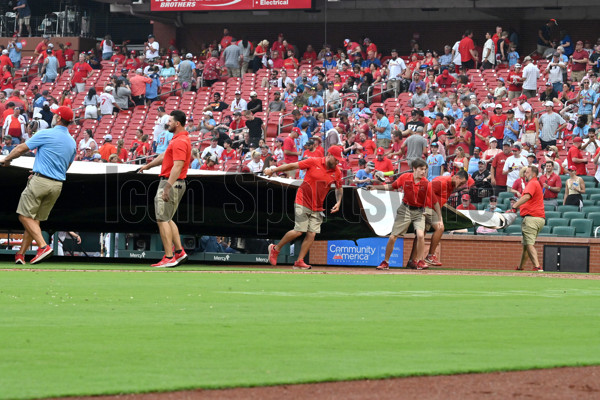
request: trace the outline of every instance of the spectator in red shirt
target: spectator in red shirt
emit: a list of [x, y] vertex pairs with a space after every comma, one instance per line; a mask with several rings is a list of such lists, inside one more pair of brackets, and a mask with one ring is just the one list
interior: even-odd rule
[[58, 73], [60, 74], [65, 69], [66, 65], [65, 55], [64, 54], [65, 48], [64, 44], [60, 43], [58, 45], [59, 49], [54, 52], [58, 62]]
[[311, 44], [308, 44], [306, 50], [303, 54], [302, 56], [302, 60], [312, 61], [316, 61], [317, 59], [317, 54]]
[[66, 68], [70, 70], [73, 68], [74, 62], [74, 57], [75, 53], [73, 49], [71, 49], [71, 42], [66, 42], [65, 44], [64, 55], [66, 66]]
[[271, 50], [272, 54], [275, 50], [281, 54], [285, 54], [286, 49], [283, 43], [284, 41], [284, 34], [280, 33], [278, 36], [277, 40], [275, 41], [271, 47]]
[[229, 46], [232, 42], [233, 41], [233, 37], [230, 34], [228, 29], [226, 28], [224, 28], [223, 32], [223, 36], [220, 42], [221, 48], [221, 50], [223, 50]]
[[459, 43], [459, 52], [461, 56], [461, 66], [467, 69], [472, 69], [476, 67], [476, 63], [478, 60], [477, 51], [476, 53], [474, 43], [472, 39], [474, 33], [470, 30], [466, 30], [463, 39]]
[[514, 65], [514, 70], [510, 70], [507, 78], [508, 86], [508, 100], [513, 100], [511, 99], [518, 98], [522, 93], [522, 89], [523, 79], [522, 75], [521, 64], [518, 63]]
[[580, 136], [576, 136], [573, 140], [573, 144], [571, 148], [569, 148], [567, 155], [567, 165], [571, 166], [572, 165], [576, 167], [576, 171], [578, 176], [583, 176], [587, 175], [586, 165], [588, 161], [581, 150], [583, 140]]
[[[392, 231], [389, 237], [386, 247], [385, 258], [377, 268], [377, 270], [389, 270], [389, 260], [394, 249], [394, 245], [397, 238], [404, 235], [412, 224], [416, 235], [407, 268], [426, 269], [429, 267], [422, 258], [424, 252], [425, 218], [424, 214], [427, 197], [431, 189], [429, 181], [426, 178], [428, 168], [426, 162], [421, 159], [415, 159], [412, 164], [413, 172], [402, 174], [396, 181], [391, 184], [376, 186], [367, 186], [368, 190], [378, 189], [385, 190], [399, 190], [403, 192], [402, 203], [398, 209]], [[432, 195], [432, 203], [438, 218], [438, 225], [442, 221], [441, 210], [438, 198]]]
[[558, 206], [558, 195], [561, 190], [562, 186], [562, 182], [560, 176], [554, 173], [554, 163], [551, 161], [547, 161], [544, 165], [544, 174], [539, 177], [539, 181], [542, 186], [544, 203], [545, 206], [551, 206], [556, 209]]
[[471, 198], [469, 194], [463, 194], [461, 200], [461, 204], [457, 206], [456, 210], [474, 210], [478, 209], [471, 203]]
[[492, 161], [490, 173], [491, 177], [491, 182], [494, 188], [495, 195], [497, 195], [501, 192], [507, 192], [507, 175], [503, 174], [503, 170], [506, 160], [511, 154], [511, 144], [508, 142], [504, 142], [502, 152], [496, 155]]
[[583, 41], [577, 41], [576, 45], [575, 50], [571, 57], [572, 64], [571, 71], [571, 80], [574, 82], [580, 82], [585, 75], [586, 71], [586, 67], [588, 63], [589, 59], [589, 54], [583, 47]]
[[208, 153], [205, 157], [205, 161], [201, 167], [200, 166], [200, 170], [207, 170], [214, 171], [217, 169], [216, 166], [218, 161], [217, 156], [218, 155], [214, 154]]
[[299, 64], [297, 59], [294, 56], [294, 51], [292, 50], [288, 50], [287, 53], [287, 57], [284, 61], [283, 66], [286, 69], [297, 69]]
[[366, 155], [372, 155], [375, 153], [376, 147], [375, 143], [370, 139], [368, 139], [367, 135], [364, 131], [360, 133], [359, 138], [360, 140], [356, 142], [357, 144], [357, 148], [360, 153]]
[[284, 245], [295, 240], [306, 232], [297, 260], [294, 264], [294, 268], [305, 269], [311, 269], [310, 265], [306, 264], [303, 259], [311, 247], [317, 233], [319, 233], [322, 221], [323, 203], [327, 194], [334, 183], [336, 188], [336, 203], [331, 210], [331, 214], [339, 211], [343, 194], [341, 174], [338, 164], [342, 162], [342, 148], [338, 146], [333, 146], [328, 149], [328, 155], [323, 158], [311, 158], [298, 162], [275, 167], [266, 168], [263, 173], [268, 177], [275, 173], [301, 169], [306, 171], [303, 183], [298, 189], [295, 201], [295, 225], [293, 229], [287, 232], [278, 244], [269, 244], [269, 261], [272, 265], [276, 265], [279, 252]]
[[373, 44], [369, 38], [365, 38], [363, 41], [363, 44], [366, 48], [366, 53], [368, 54], [372, 52], [376, 57], [378, 51], [377, 47], [374, 43]]
[[41, 73], [41, 70], [44, 59], [45, 59], [46, 51], [48, 48], [48, 44], [50, 39], [49, 35], [43, 35], [43, 39], [36, 47], [34, 51], [34, 56], [36, 57], [34, 63], [38, 65], [38, 73]]
[[162, 165], [160, 175], [160, 183], [154, 200], [155, 202], [156, 218], [165, 253], [161, 261], [153, 265], [154, 267], [165, 268], [175, 267], [182, 264], [187, 259], [187, 255], [183, 249], [177, 227], [173, 219], [180, 201], [185, 192], [186, 186], [185, 180], [191, 159], [191, 142], [187, 131], [185, 131], [186, 117], [182, 111], [176, 110], [171, 112], [169, 122], [168, 130], [174, 134], [166, 150], [151, 162], [141, 167], [138, 172], [146, 170], [155, 166]]
[[489, 119], [489, 128], [493, 136], [497, 141], [498, 147], [502, 146], [504, 135], [505, 123], [507, 119], [506, 115], [502, 113], [502, 105], [497, 103], [494, 109], [494, 113]]
[[390, 159], [385, 156], [385, 149], [381, 147], [380, 146], [377, 150], [377, 154], [376, 158], [374, 162], [375, 164], [375, 169], [376, 171], [389, 172], [394, 170], [393, 164], [392, 163]]
[[[284, 142], [282, 147], [284, 155], [284, 159], [283, 160], [285, 164], [294, 164], [298, 162], [298, 156], [302, 153], [297, 150], [296, 140], [299, 136], [300, 132], [300, 128], [293, 128], [288, 137], [284, 139]], [[294, 178], [296, 174], [296, 169], [286, 169], [285, 171], [288, 178]]]
[[279, 51], [277, 50], [273, 50], [271, 54], [272, 69], [280, 69], [284, 67], [284, 60], [280, 55]]
[[482, 153], [488, 149], [488, 139], [491, 135], [489, 126], [485, 124], [481, 115], [475, 116], [475, 121], [476, 125], [474, 133], [475, 137], [475, 147], [479, 147]]
[[450, 75], [449, 70], [445, 68], [442, 72], [442, 74], [438, 76], [435, 80], [435, 81], [441, 89], [451, 88], [452, 86], [456, 84], [456, 79]]
[[73, 66], [73, 70], [72, 85], [75, 86], [77, 93], [85, 91], [85, 81], [92, 75], [93, 71], [92, 67], [85, 61], [85, 56], [82, 52], [79, 56], [79, 62]]
[[539, 172], [537, 166], [528, 166], [525, 175], [527, 181], [527, 185], [520, 199], [513, 205], [512, 212], [516, 212], [520, 207], [520, 215], [522, 219], [523, 249], [520, 263], [516, 270], [523, 270], [528, 257], [533, 262], [533, 271], [544, 271], [538, 260], [537, 251], [534, 245], [538, 236], [545, 224], [545, 212], [543, 198], [543, 190], [537, 178]]

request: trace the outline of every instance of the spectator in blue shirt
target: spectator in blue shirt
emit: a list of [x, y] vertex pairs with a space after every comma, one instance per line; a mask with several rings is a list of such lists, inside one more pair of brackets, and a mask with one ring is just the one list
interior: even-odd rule
[[367, 163], [365, 159], [361, 158], [359, 161], [359, 165], [360, 169], [357, 172], [352, 182], [359, 188], [363, 188], [367, 186], [372, 184], [373, 175], [373, 171], [375, 167], [375, 163], [371, 161]]
[[158, 91], [161, 86], [158, 65], [153, 70], [153, 71], [149, 76], [150, 79], [152, 79], [152, 82], [146, 84], [146, 91], [145, 95], [146, 99], [150, 103], [158, 99]]
[[8, 45], [9, 57], [15, 68], [20, 68], [21, 60], [22, 43], [18, 40], [20, 36], [15, 35], [12, 40]]
[[514, 117], [514, 110], [510, 108], [507, 112], [507, 118], [505, 122], [504, 134], [503, 139], [509, 141], [512, 143], [516, 142], [518, 137], [520, 128], [519, 123]]
[[427, 179], [430, 181], [434, 178], [440, 176], [445, 172], [444, 168], [445, 162], [444, 158], [439, 152], [439, 146], [438, 142], [433, 142], [430, 146], [431, 150], [431, 154], [428, 156], [426, 161], [428, 165], [428, 175]]
[[573, 137], [579, 136], [579, 137], [583, 138], [588, 136], [588, 131], [590, 127], [588, 123], [587, 116], [585, 115], [580, 115], [578, 118], [576, 126], [573, 130], [573, 134], [572, 132]]
[[324, 68], [328, 71], [337, 67], [337, 64], [333, 57], [332, 53], [327, 53], [325, 54], [325, 58], [323, 61], [323, 68]]
[[378, 121], [376, 125], [369, 121], [369, 126], [372, 130], [377, 132], [377, 147], [381, 147], [385, 149], [389, 148], [391, 141], [391, 125], [387, 117], [386, 117], [384, 109], [380, 107], [376, 109], [375, 115]]

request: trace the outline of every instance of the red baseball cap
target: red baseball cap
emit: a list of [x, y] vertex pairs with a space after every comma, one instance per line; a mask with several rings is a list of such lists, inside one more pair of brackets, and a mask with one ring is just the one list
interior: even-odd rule
[[51, 112], [58, 115], [64, 120], [69, 122], [73, 120], [74, 115], [72, 109], [66, 106], [61, 106]]
[[522, 100], [526, 100], [527, 98], [527, 96], [526, 95], [522, 95], [517, 99]]
[[583, 142], [583, 140], [580, 136], [576, 136], [573, 140], [573, 142]]
[[428, 107], [435, 107], [436, 103], [433, 101], [431, 101], [428, 105]]
[[293, 127], [295, 128], [292, 128], [292, 132], [295, 132], [299, 134], [301, 133], [301, 129], [297, 127]]
[[377, 155], [383, 155], [385, 151], [382, 147], [379, 147], [377, 150]]
[[70, 46], [73, 44], [70, 42], [66, 42], [65, 44], [66, 46]]
[[569, 170], [576, 171], [577, 169], [578, 168], [574, 165], [569, 165], [567, 169]]
[[342, 148], [339, 146], [333, 146], [328, 149], [328, 154], [334, 156], [334, 158], [340, 162], [340, 164], [343, 160], [342, 155]]
[[462, 200], [469, 200], [471, 199], [469, 194], [465, 194], [462, 196]]

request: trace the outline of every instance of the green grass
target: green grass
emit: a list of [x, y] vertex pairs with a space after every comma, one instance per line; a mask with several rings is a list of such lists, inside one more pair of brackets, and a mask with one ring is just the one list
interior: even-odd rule
[[[599, 306], [600, 292], [597, 281], [508, 276], [265, 274], [113, 273], [0, 271], [0, 399], [20, 399], [55, 396], [160, 391], [190, 388], [215, 388], [400, 376], [600, 364]], [[0, 268], [8, 268], [13, 264], [0, 263]], [[126, 270], [130, 265], [112, 265]]]

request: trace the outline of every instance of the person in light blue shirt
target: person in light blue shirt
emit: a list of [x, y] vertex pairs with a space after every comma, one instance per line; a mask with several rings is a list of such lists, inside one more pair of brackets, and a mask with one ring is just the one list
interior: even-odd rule
[[587, 122], [587, 116], [585, 115], [580, 115], [577, 121], [576, 127], [574, 128], [572, 133], [573, 137], [579, 136], [579, 137], [583, 138], [588, 136], [588, 131], [590, 127], [590, 126]]
[[161, 86], [160, 78], [158, 74], [158, 67], [155, 67], [154, 71], [149, 76], [150, 79], [152, 79], [152, 82], [146, 84], [146, 91], [145, 96], [147, 101], [152, 102], [158, 99], [158, 91]]
[[504, 136], [505, 141], [513, 143], [517, 141], [520, 130], [520, 126], [518, 121], [514, 117], [514, 110], [510, 108], [507, 112], [507, 120], [505, 121]]
[[25, 230], [21, 247], [15, 257], [15, 263], [20, 264], [25, 264], [24, 251], [28, 250], [33, 240], [35, 240], [39, 248], [35, 257], [31, 261], [32, 265], [41, 262], [52, 254], [53, 250], [45, 241], [40, 228], [40, 222], [47, 220], [52, 209], [62, 190], [62, 184], [66, 179], [66, 172], [76, 156], [76, 143], [69, 133], [67, 128], [73, 119], [73, 111], [68, 107], [62, 106], [53, 111], [55, 127], [39, 131], [24, 143], [20, 144], [10, 152], [3, 162], [4, 167], [10, 166], [11, 161], [33, 150], [37, 150], [33, 167], [33, 174], [30, 178], [25, 189], [22, 193], [17, 210], [18, 217]]
[[511, 44], [510, 49], [511, 50], [508, 54], [508, 59], [509, 67], [514, 67], [519, 61], [520, 56], [516, 49], [517, 48], [512, 45]]
[[481, 159], [481, 150], [479, 147], [475, 147], [473, 151], [473, 155], [469, 160], [467, 173], [468, 172], [469, 176], [478, 171], [479, 167], [479, 162]]
[[362, 168], [357, 171], [353, 181], [356, 185], [356, 187], [361, 188], [367, 187], [367, 186], [372, 184], [373, 175], [373, 171], [375, 167], [375, 163], [371, 161], [367, 163], [365, 159], [361, 158], [359, 161], [359, 167]]
[[426, 161], [428, 165], [428, 176], [427, 178], [430, 182], [434, 178], [440, 176], [444, 173], [444, 169], [445, 161], [443, 156], [439, 152], [439, 145], [437, 142], [433, 142], [430, 146], [432, 153], [428, 156]]
[[376, 125], [369, 121], [369, 125], [371, 129], [377, 132], [377, 147], [381, 147], [385, 149], [389, 148], [391, 141], [391, 125], [388, 119], [385, 115], [385, 111], [381, 108], [377, 108], [375, 114], [378, 121]]
[[23, 47], [21, 42], [18, 40], [18, 36], [15, 36], [12, 40], [8, 45], [9, 55], [9, 57], [15, 68], [20, 68], [21, 60], [21, 56], [22, 58], [21, 52]]
[[154, 137], [154, 141], [156, 144], [156, 148], [155, 150], [156, 154], [161, 154], [165, 152], [173, 136], [173, 133], [168, 131], [169, 130], [163, 130], [163, 131], [159, 133]]
[[52, 53], [52, 49], [47, 49], [47, 56], [43, 64], [43, 72], [44, 74], [42, 80], [43, 83], [53, 83], [56, 79], [58, 75], [58, 70], [59, 66], [58, 64], [58, 60]]

